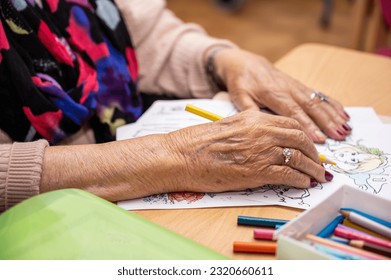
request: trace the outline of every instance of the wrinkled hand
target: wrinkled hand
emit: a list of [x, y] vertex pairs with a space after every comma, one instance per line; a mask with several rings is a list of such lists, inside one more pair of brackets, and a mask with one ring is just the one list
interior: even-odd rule
[[[306, 188], [315, 185], [319, 182], [325, 182], [325, 170], [320, 163], [317, 151], [312, 141], [301, 128], [300, 124], [293, 119], [248, 110], [219, 121], [190, 127], [170, 133], [166, 142], [172, 147], [171, 158], [176, 158], [180, 163], [176, 172], [173, 184], [181, 187], [186, 186], [187, 191], [216, 192], [235, 190], [242, 190], [248, 188], [262, 186], [266, 184], [278, 184]], [[285, 165], [283, 151], [285, 147], [290, 148], [292, 152], [292, 158]]]
[[310, 99], [311, 94], [314, 90], [309, 88], [287, 75], [277, 69], [265, 59], [252, 53], [237, 49], [224, 49], [217, 52], [214, 59], [217, 74], [225, 82], [232, 101], [239, 110], [267, 108], [280, 115], [290, 117], [296, 119], [302, 126], [311, 139], [317, 143], [323, 143], [326, 139], [326, 135], [336, 140], [342, 140], [351, 133], [351, 129], [347, 123], [349, 116], [344, 110], [342, 105], [333, 99], [329, 98], [327, 102], [316, 98]]

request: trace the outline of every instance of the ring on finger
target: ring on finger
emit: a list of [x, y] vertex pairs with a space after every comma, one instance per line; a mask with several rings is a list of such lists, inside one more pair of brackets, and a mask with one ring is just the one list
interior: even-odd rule
[[287, 148], [284, 148], [282, 154], [283, 152], [284, 160], [284, 164], [288, 164], [292, 156], [292, 152], [291, 149]]
[[316, 91], [313, 91], [310, 96], [310, 99], [313, 100], [317, 98], [321, 101], [323, 101], [327, 103], [329, 102], [329, 97], [320, 92]]

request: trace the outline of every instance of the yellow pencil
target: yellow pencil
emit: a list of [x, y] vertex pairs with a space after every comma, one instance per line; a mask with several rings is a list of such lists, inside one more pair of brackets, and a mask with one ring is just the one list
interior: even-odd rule
[[324, 155], [323, 154], [319, 154], [319, 157], [322, 163], [334, 165], [336, 165], [336, 162], [333, 161], [329, 159]]
[[[215, 114], [206, 110], [200, 108], [196, 106], [189, 104], [187, 104], [185, 108], [185, 110], [196, 115], [203, 117], [212, 121], [217, 121], [223, 119], [223, 117]], [[335, 162], [328, 159], [325, 155], [321, 154], [319, 154], [319, 157], [322, 163], [323, 163], [335, 165], [337, 164]]]
[[205, 110], [190, 104], [187, 104], [185, 110], [192, 113], [210, 120], [213, 121], [221, 120], [223, 117], [220, 116]]

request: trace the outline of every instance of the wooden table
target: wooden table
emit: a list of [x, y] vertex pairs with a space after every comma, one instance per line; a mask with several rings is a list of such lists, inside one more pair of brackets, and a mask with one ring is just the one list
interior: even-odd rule
[[[391, 59], [346, 49], [316, 44], [305, 44], [294, 49], [275, 63], [277, 67], [304, 83], [337, 99], [347, 106], [372, 106], [378, 114], [391, 115]], [[165, 227], [185, 236], [234, 259], [274, 259], [272, 255], [232, 253], [232, 241], [253, 241], [252, 237], [253, 227], [237, 226], [237, 215], [256, 216], [283, 219], [290, 219], [302, 212], [302, 210], [277, 206], [258, 206], [256, 207], [242, 207], [174, 210], [140, 210], [134, 212]]]

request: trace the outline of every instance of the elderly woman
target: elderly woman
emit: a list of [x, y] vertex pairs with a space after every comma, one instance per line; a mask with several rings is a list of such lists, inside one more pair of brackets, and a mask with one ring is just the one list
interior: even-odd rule
[[[167, 8], [162, 0], [18, 0], [0, 0], [0, 47], [0, 115], [0, 211], [6, 210], [24, 199], [40, 193], [63, 188], [80, 188], [112, 201], [134, 198], [157, 193], [178, 191], [219, 192], [261, 186], [265, 184], [280, 184], [304, 188], [329, 180], [333, 177], [321, 165], [313, 142], [323, 143], [327, 136], [340, 141], [351, 131], [346, 122], [349, 118], [339, 103], [307, 87], [276, 69], [264, 58], [242, 50], [230, 42], [209, 37], [198, 25], [181, 23]], [[114, 143], [116, 127], [135, 121], [143, 113], [143, 104], [139, 92], [145, 92], [182, 98], [210, 98], [222, 88], [228, 92], [232, 101], [242, 113], [216, 122], [190, 127], [164, 135], [153, 135]], [[268, 108], [281, 116], [260, 113], [259, 108]]]

